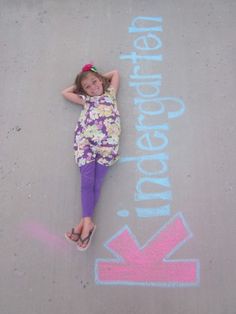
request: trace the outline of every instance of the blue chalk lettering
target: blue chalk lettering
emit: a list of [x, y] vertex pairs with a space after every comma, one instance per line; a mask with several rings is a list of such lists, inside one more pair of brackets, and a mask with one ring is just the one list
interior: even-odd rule
[[154, 208], [136, 208], [136, 213], [138, 217], [143, 218], [157, 217], [164, 216], [169, 216], [171, 213], [170, 205], [166, 205], [162, 206]]
[[[168, 139], [166, 135], [158, 131], [151, 131], [147, 132], [141, 136], [136, 140], [136, 145], [137, 145], [139, 149], [144, 150], [153, 151], [157, 150], [161, 150], [165, 148], [168, 144]], [[153, 145], [151, 141], [151, 137], [153, 137], [157, 139], [160, 139], [163, 143], [157, 146], [158, 145]], [[145, 141], [146, 141], [146, 145], [142, 143]], [[153, 132], [153, 136], [152, 134]]]
[[169, 129], [169, 125], [167, 123], [160, 125], [144, 125], [143, 122], [145, 118], [145, 116], [143, 115], [139, 115], [138, 118], [138, 122], [140, 123], [135, 125], [135, 126], [138, 131], [153, 130], [161, 130], [168, 131]]
[[[159, 98], [147, 99], [139, 98], [135, 98], [134, 100], [134, 104], [139, 106], [139, 111], [147, 115], [159, 115], [165, 112], [165, 108], [164, 104], [159, 102]], [[144, 110], [143, 108], [143, 104], [148, 104], [148, 103], [152, 104], [159, 105], [160, 109], [158, 110], [153, 111], [148, 110]]]
[[[129, 82], [129, 86], [136, 88], [137, 93], [142, 97], [144, 97], [151, 98], [156, 96], [160, 94], [160, 90], [161, 82], [159, 79], [158, 81], [144, 82]], [[153, 93], [147, 92], [144, 93], [140, 88], [142, 88], [143, 87], [148, 87], [154, 89], [154, 91]]]
[[160, 170], [152, 171], [150, 171], [144, 170], [142, 165], [144, 161], [145, 160], [142, 160], [138, 161], [137, 166], [138, 170], [145, 175], [151, 175], [149, 176], [155, 175], [159, 175], [163, 174], [168, 171], [168, 166], [166, 160], [163, 160], [159, 159], [158, 161], [160, 162], [161, 166]]
[[118, 212], [117, 210], [117, 215], [121, 217], [128, 217], [129, 215], [129, 211], [125, 210], [119, 210]]
[[160, 80], [162, 79], [162, 75], [160, 74], [142, 75], [138, 74], [139, 69], [140, 71], [140, 67], [139, 65], [135, 65], [133, 69], [133, 74], [130, 75], [130, 78], [133, 79], [156, 79]]
[[152, 183], [160, 185], [167, 187], [170, 187], [170, 182], [168, 177], [160, 178], [155, 178], [143, 177], [145, 178], [140, 178], [138, 182], [137, 181], [136, 189], [139, 193], [141, 191], [141, 187], [145, 182]]
[[120, 59], [124, 60], [131, 59], [133, 63], [133, 64], [137, 63], [137, 59], [139, 61], [162, 61], [163, 59], [162, 55], [161, 54], [157, 55], [137, 55], [137, 53], [135, 52], [131, 52], [130, 54], [124, 55], [120, 55]]
[[155, 193], [136, 193], [135, 196], [135, 201], [153, 200], [170, 200], [172, 199], [172, 195], [171, 191], [165, 191], [167, 192]]
[[147, 17], [139, 16], [135, 18], [134, 18], [132, 22], [131, 23], [131, 27], [129, 27], [129, 33], [146, 32], [154, 31], [158, 32], [162, 32], [163, 31], [162, 26], [158, 25], [159, 26], [145, 27], [137, 27], [135, 24], [138, 22], [148, 21], [161, 23], [163, 22], [163, 18], [161, 17]]
[[[160, 38], [157, 36], [151, 33], [146, 34], [148, 35], [141, 36], [137, 38], [134, 42], [134, 47], [137, 49], [147, 51], [157, 50], [161, 48], [162, 47], [162, 43]], [[153, 45], [154, 41], [156, 43], [154, 47]], [[151, 44], [149, 46], [148, 42], [149, 43]], [[149, 38], [149, 41], [148, 40]]]
[[135, 194], [135, 200], [139, 201], [140, 200], [144, 200], [163, 199], [170, 199], [171, 197], [171, 193], [170, 191], [159, 193], [146, 193], [141, 191], [143, 184], [148, 183], [152, 183], [156, 185], [160, 185], [166, 187], [170, 187], [170, 183], [169, 178], [165, 177], [166, 178], [157, 178], [143, 177], [145, 178], [140, 178], [136, 185], [136, 191], [139, 192]]
[[181, 99], [174, 97], [160, 97], [159, 99], [160, 103], [167, 102], [166, 106], [167, 106], [169, 102], [171, 106], [171, 102], [174, 103], [178, 104], [179, 108], [177, 111], [169, 111], [168, 114], [168, 118], [170, 119], [177, 118], [182, 115], [185, 111], [185, 105], [182, 99]]
[[[145, 155], [134, 157], [121, 157], [119, 161], [120, 162], [122, 163], [127, 162], [137, 162], [137, 167], [140, 172], [146, 175], [157, 175], [162, 174], [168, 171], [168, 167], [167, 162], [169, 160], [169, 156], [165, 153], [160, 153], [158, 154], [149, 155]], [[161, 168], [161, 169], [154, 172], [147, 171], [143, 169], [142, 164], [145, 161], [159, 161], [162, 167]]]

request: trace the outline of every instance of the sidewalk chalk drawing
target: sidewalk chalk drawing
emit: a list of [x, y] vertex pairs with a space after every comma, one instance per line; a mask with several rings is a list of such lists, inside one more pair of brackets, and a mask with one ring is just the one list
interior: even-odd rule
[[181, 260], [169, 259], [192, 235], [181, 213], [178, 213], [165, 225], [157, 233], [153, 235], [143, 247], [140, 246], [135, 236], [127, 225], [114, 235], [104, 246], [116, 257], [113, 259], [105, 260], [101, 259], [97, 259], [96, 270], [96, 282], [99, 284], [107, 284], [142, 285], [166, 287], [189, 286], [199, 285], [199, 265], [198, 260], [191, 259]]
[[[166, 151], [169, 144], [168, 135], [170, 123], [184, 114], [185, 110], [185, 104], [181, 98], [161, 96], [161, 89], [162, 77], [161, 73], [153, 73], [153, 69], [158, 69], [158, 65], [163, 62], [162, 43], [160, 35], [163, 31], [163, 17], [146, 17], [138, 16], [133, 19], [128, 31], [131, 36], [136, 36], [133, 41], [133, 46], [135, 50], [127, 54], [120, 54], [120, 60], [132, 62], [132, 72], [129, 76], [129, 86], [136, 92], [132, 104], [139, 110], [135, 126], [137, 133], [136, 145], [139, 155], [131, 156], [123, 156], [120, 160], [120, 166], [130, 163], [134, 163], [140, 176], [136, 183], [134, 195], [135, 212], [138, 219], [167, 217], [167, 222], [155, 234], [151, 236], [145, 245], [141, 246], [136, 236], [127, 224], [113, 235], [104, 245], [114, 258], [107, 259], [97, 258], [95, 264], [95, 277], [97, 285], [135, 285], [165, 287], [192, 287], [199, 286], [200, 280], [200, 263], [198, 259], [172, 259], [171, 257], [193, 236], [182, 213], [178, 212], [172, 216], [172, 209], [171, 204], [172, 198], [171, 181], [168, 175], [169, 169], [168, 162], [170, 158]], [[117, 215], [124, 218], [129, 216], [129, 210], [122, 209], [117, 211]], [[152, 68], [152, 73], [146, 73], [148, 68]], [[143, 206], [143, 204], [150, 204], [150, 201], [152, 205]]]
[[64, 240], [64, 239], [61, 238], [61, 236], [55, 234], [50, 231], [48, 227], [36, 221], [32, 220], [28, 220], [20, 225], [20, 230], [30, 239], [35, 239], [42, 243], [43, 245], [51, 250], [62, 252], [66, 253], [68, 247]]

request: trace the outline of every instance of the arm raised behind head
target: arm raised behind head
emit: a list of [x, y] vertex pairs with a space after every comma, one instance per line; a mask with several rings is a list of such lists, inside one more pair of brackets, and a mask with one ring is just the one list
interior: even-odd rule
[[82, 96], [81, 96], [76, 93], [75, 92], [75, 85], [73, 85], [71, 86], [67, 88], [66, 88], [61, 92], [64, 98], [72, 102], [77, 104], [84, 105], [85, 103], [85, 101]]
[[105, 77], [109, 79], [110, 80], [110, 84], [114, 89], [116, 94], [119, 88], [120, 79], [119, 72], [117, 70], [113, 70], [113, 71], [108, 72], [102, 75]]

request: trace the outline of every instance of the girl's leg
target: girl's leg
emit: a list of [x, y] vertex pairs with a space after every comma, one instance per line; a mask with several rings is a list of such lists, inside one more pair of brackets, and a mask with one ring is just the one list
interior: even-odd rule
[[95, 226], [92, 219], [94, 213], [94, 209], [99, 197], [101, 188], [103, 182], [108, 169], [108, 167], [100, 164], [96, 162], [92, 162], [84, 166], [80, 167], [81, 177], [81, 193], [83, 212], [83, 226], [81, 236], [79, 242], [78, 240], [78, 245], [79, 249], [85, 249], [89, 244], [92, 233], [95, 229]]
[[82, 216], [85, 217], [92, 217], [94, 213], [94, 209], [95, 199], [94, 195], [95, 177], [95, 161], [94, 161], [80, 167], [81, 179], [81, 192], [82, 212]]
[[103, 183], [109, 167], [107, 166], [102, 165], [97, 162], [92, 162], [80, 167], [81, 177], [81, 196], [83, 213], [82, 216], [85, 217], [92, 217], [94, 213], [94, 209], [97, 202], [99, 198], [101, 189]]
[[102, 165], [97, 162], [96, 161], [95, 168], [95, 177], [94, 194], [94, 204], [96, 205], [100, 195], [101, 188], [108, 170], [109, 167], [107, 166]]
[[77, 243], [79, 244], [77, 244], [80, 249], [85, 249], [88, 245], [90, 241], [90, 238], [92, 230], [94, 230], [94, 224], [92, 220], [93, 214], [94, 214], [95, 200], [94, 185], [95, 187], [95, 161], [94, 161], [80, 167], [81, 179], [81, 196], [82, 208], [83, 224], [79, 241]]

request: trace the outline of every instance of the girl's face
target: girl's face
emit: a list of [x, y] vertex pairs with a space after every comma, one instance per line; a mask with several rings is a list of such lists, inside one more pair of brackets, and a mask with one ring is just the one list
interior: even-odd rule
[[88, 74], [81, 82], [82, 87], [86, 94], [90, 96], [99, 96], [103, 94], [103, 86], [102, 81], [98, 78], [92, 73], [88, 73]]

